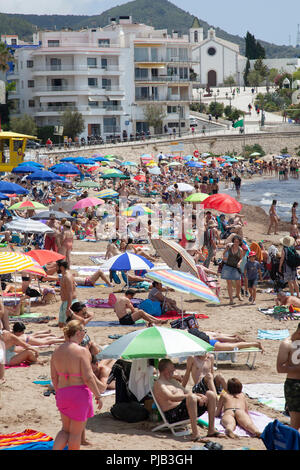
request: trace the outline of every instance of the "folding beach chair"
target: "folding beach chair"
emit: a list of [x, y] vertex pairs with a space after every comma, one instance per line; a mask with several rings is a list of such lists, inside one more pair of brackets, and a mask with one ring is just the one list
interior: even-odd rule
[[[154, 432], [159, 431], [166, 429], [171, 430], [174, 436], [178, 437], [191, 434], [190, 433], [190, 431], [186, 429], [187, 425], [191, 423], [189, 419], [174, 423], [169, 423], [165, 417], [164, 413], [161, 409], [157, 401], [153, 392], [154, 383], [157, 378], [158, 377], [150, 376], [150, 390], [155, 404], [159, 412], [163, 422], [151, 430]], [[176, 431], [177, 428], [183, 429], [180, 431]]]
[[218, 361], [222, 361], [222, 357], [224, 358], [223, 360], [231, 360], [231, 362], [238, 362], [234, 359], [236, 359], [235, 354], [247, 354], [245, 365], [247, 365], [251, 370], [255, 368], [255, 365], [257, 353], [262, 353], [261, 349], [254, 347], [250, 347], [252, 348], [248, 348], [231, 351], [213, 351], [215, 358], [215, 366], [218, 367]]

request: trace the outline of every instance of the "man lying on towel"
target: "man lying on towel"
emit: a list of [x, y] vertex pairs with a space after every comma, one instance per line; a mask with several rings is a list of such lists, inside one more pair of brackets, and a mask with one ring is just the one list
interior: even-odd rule
[[157, 318], [148, 314], [142, 310], [134, 307], [131, 301], [134, 297], [135, 293], [134, 289], [130, 289], [125, 292], [125, 295], [120, 296], [117, 300], [114, 306], [114, 310], [118, 318], [121, 325], [134, 325], [136, 321], [140, 319], [144, 319], [148, 324], [148, 326], [152, 326], [153, 324], [160, 325], [168, 322], [165, 320], [160, 320]]
[[255, 347], [261, 349], [262, 352], [264, 352], [264, 349], [260, 341], [247, 342], [245, 341], [240, 341], [241, 338], [228, 335], [223, 335], [218, 333], [208, 332], [204, 332], [200, 331], [197, 327], [188, 329], [189, 333], [194, 335], [198, 337], [207, 342], [214, 347], [214, 351], [232, 351], [235, 349], [242, 349]]

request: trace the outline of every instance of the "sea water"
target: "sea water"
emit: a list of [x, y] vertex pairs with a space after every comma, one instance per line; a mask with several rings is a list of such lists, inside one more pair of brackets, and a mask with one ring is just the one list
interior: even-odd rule
[[[273, 200], [277, 200], [276, 211], [281, 220], [286, 221], [290, 221], [291, 217], [291, 208], [294, 202], [298, 202], [297, 214], [300, 218], [300, 179], [289, 178], [289, 180], [279, 181], [278, 178], [272, 178], [254, 182], [248, 181], [246, 182], [242, 180], [239, 202], [260, 207], [268, 213]], [[236, 190], [231, 188], [226, 189], [222, 187], [219, 192], [227, 193], [236, 198]]]

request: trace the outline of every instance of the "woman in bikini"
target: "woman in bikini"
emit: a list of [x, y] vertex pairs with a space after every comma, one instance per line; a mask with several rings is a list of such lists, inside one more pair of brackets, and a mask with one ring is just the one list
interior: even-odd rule
[[298, 218], [296, 213], [298, 205], [298, 202], [294, 202], [291, 210], [291, 223], [292, 225], [296, 225], [297, 227], [298, 223]]
[[226, 435], [231, 438], [239, 438], [234, 432], [237, 424], [255, 437], [260, 437], [260, 432], [254, 424], [249, 414], [246, 398], [242, 391], [242, 383], [236, 378], [228, 379], [227, 386], [227, 392], [222, 391], [217, 407], [215, 416], [219, 417], [223, 411], [221, 423], [224, 426]]
[[278, 231], [278, 226], [279, 218], [276, 212], [276, 208], [277, 200], [273, 200], [272, 203], [272, 204], [269, 210], [269, 214], [270, 218], [269, 227], [267, 233], [269, 236], [272, 227], [274, 224], [274, 234], [278, 234], [277, 229]]
[[61, 415], [62, 424], [62, 428], [57, 435], [53, 446], [53, 450], [63, 450], [67, 444], [70, 450], [79, 450], [87, 419], [94, 415], [92, 397], [94, 393], [99, 410], [102, 406], [100, 394], [93, 372], [91, 365], [91, 356], [89, 351], [80, 345], [85, 335], [86, 331], [81, 323], [76, 320], [71, 320], [64, 329], [65, 340], [64, 344], [60, 345], [54, 352], [51, 359], [51, 378], [56, 394], [56, 403]]

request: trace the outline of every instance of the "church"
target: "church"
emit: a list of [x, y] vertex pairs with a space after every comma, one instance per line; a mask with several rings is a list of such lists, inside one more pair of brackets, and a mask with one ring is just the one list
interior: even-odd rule
[[214, 87], [223, 85], [225, 79], [232, 75], [237, 86], [243, 86], [243, 74], [247, 59], [240, 54], [238, 45], [234, 43], [218, 38], [214, 29], [209, 28], [207, 38], [204, 38], [203, 31], [198, 19], [194, 18], [193, 24], [189, 30], [189, 41], [194, 45], [192, 55], [194, 63], [194, 71], [197, 75], [197, 79], [201, 87]]

